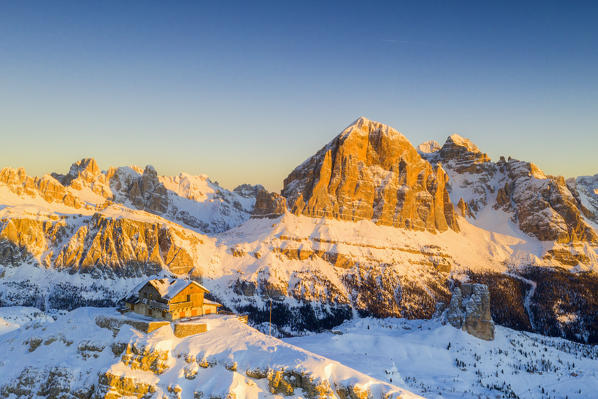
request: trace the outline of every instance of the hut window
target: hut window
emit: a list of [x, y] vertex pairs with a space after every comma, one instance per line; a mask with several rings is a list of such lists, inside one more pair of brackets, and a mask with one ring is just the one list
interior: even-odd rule
[[187, 302], [191, 301], [190, 300], [190, 295], [187, 295]]

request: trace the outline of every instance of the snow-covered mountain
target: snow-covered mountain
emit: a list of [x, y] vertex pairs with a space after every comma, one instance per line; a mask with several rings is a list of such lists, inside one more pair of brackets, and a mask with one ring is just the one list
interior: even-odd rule
[[576, 195], [576, 199], [581, 203], [581, 209], [584, 215], [593, 222], [595, 229], [598, 224], [598, 174], [591, 176], [581, 176], [574, 179], [568, 179], [567, 184], [573, 194]]
[[232, 317], [227, 319], [220, 317], [206, 319], [208, 332], [180, 338], [175, 335], [171, 326], [167, 325], [146, 334], [123, 322], [122, 316], [113, 309], [80, 308], [50, 321], [38, 318], [16, 330], [0, 335], [0, 344], [3, 354], [0, 364], [0, 395], [9, 398], [149, 398], [279, 398], [283, 396], [297, 398], [339, 397], [344, 398], [416, 398], [421, 397], [392, 384], [371, 377], [334, 361], [263, 334]]
[[248, 312], [255, 327], [266, 321], [269, 301], [273, 300], [273, 319], [280, 335], [332, 327], [358, 314], [385, 317], [430, 318], [448, 304], [455, 281], [466, 280], [488, 284], [491, 292], [491, 315], [498, 324], [588, 342], [598, 342], [598, 294], [596, 225], [591, 213], [598, 197], [591, 177], [570, 181], [546, 175], [531, 163], [502, 159], [494, 163], [469, 140], [453, 134], [442, 147], [429, 145], [417, 149], [401, 134], [386, 125], [360, 118], [288, 175], [281, 195], [265, 191], [261, 186], [241, 186], [229, 192], [202, 176], [160, 177], [153, 168], [110, 168], [102, 173], [93, 160], [81, 160], [66, 174], [32, 178], [22, 170], [2, 169], [0, 179], [0, 304], [66, 308], [113, 305], [146, 275], [184, 275], [201, 281], [228, 309]]
[[241, 195], [236, 192], [223, 189], [205, 175], [195, 176], [184, 173], [174, 176], [159, 176], [151, 164], [142, 169], [136, 166], [112, 168], [102, 172], [93, 158], [86, 158], [74, 163], [66, 175], [54, 173], [39, 178], [27, 176], [24, 169], [3, 168], [0, 172], [0, 188], [4, 202], [20, 203], [44, 203], [70, 208], [70, 212], [89, 214], [116, 203], [131, 209], [141, 210], [162, 216], [167, 219], [200, 232], [213, 233], [227, 230], [244, 222], [250, 217], [255, 201], [255, 195]]

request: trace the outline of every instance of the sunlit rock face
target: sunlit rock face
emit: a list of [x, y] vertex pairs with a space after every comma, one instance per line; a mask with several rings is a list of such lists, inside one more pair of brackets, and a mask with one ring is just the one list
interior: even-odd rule
[[158, 221], [108, 217], [103, 214], [97, 213], [90, 217], [82, 219], [65, 217], [55, 217], [44, 220], [23, 218], [0, 219], [0, 264], [18, 266], [21, 262], [38, 261], [47, 268], [66, 269], [72, 272], [80, 271], [87, 273], [120, 276], [135, 276], [156, 274], [161, 268], [181, 273], [187, 272], [194, 264], [189, 247], [198, 245], [201, 241], [195, 234]]
[[[465, 275], [469, 281], [487, 284], [493, 297], [502, 297], [490, 307], [495, 322], [520, 329], [565, 336], [586, 342], [596, 342], [596, 266], [598, 262], [591, 213], [596, 211], [595, 176], [566, 181], [545, 175], [533, 164], [510, 159], [493, 162], [470, 141], [454, 134], [441, 146], [431, 142], [417, 150], [399, 133], [385, 125], [361, 118], [290, 174], [281, 195], [267, 192], [262, 186], [243, 185], [230, 192], [204, 175], [159, 176], [154, 168], [122, 167], [101, 171], [93, 158], [74, 162], [67, 174], [28, 178], [23, 169], [3, 169], [0, 178], [0, 306], [21, 305], [70, 309], [83, 305], [111, 306], [144, 276], [168, 273], [200, 279], [219, 301], [232, 310], [249, 313], [256, 326], [269, 321], [268, 300], [274, 300], [272, 320], [282, 335], [330, 328], [355, 315], [382, 317], [430, 318], [451, 299], [451, 287]], [[513, 270], [539, 286], [531, 296], [531, 284], [504, 271]], [[545, 267], [562, 269], [562, 274], [537, 272]], [[457, 226], [453, 204], [460, 217]]]
[[24, 169], [3, 168], [0, 172], [0, 190], [4, 187], [17, 196], [37, 199], [71, 208], [98, 211], [116, 202], [130, 208], [144, 211], [155, 214], [206, 233], [218, 233], [236, 226], [249, 219], [252, 213], [259, 186], [242, 185], [237, 192], [224, 189], [205, 175], [194, 176], [184, 173], [174, 176], [160, 176], [151, 164], [142, 169], [136, 166], [111, 167], [102, 172], [93, 158], [85, 158], [72, 164], [67, 174], [54, 173], [40, 177], [27, 176]]
[[454, 210], [446, 188], [448, 177], [440, 164], [434, 167], [424, 160], [404, 136], [389, 126], [361, 117], [317, 153], [295, 169], [285, 180], [282, 193], [287, 199], [290, 209], [293, 213], [316, 217], [326, 217], [352, 221], [371, 220], [378, 224], [417, 230], [442, 231], [449, 229], [459, 230]]
[[[594, 244], [598, 243], [598, 236], [595, 231], [584, 219], [584, 214], [591, 214], [583, 204], [575, 188], [575, 182], [566, 183], [564, 178], [546, 175], [533, 163], [511, 159], [505, 160], [503, 156], [495, 164], [469, 140], [457, 135], [451, 135], [438, 151], [421, 154], [433, 164], [442, 165], [451, 178], [451, 193], [453, 201], [458, 203], [462, 214], [475, 218], [477, 213], [489, 205], [496, 210], [502, 210], [510, 214], [512, 219], [524, 233], [544, 241], [553, 241], [565, 244], [583, 242]], [[468, 198], [457, 197], [458, 193], [467, 194]], [[588, 190], [581, 184], [585, 194]]]
[[252, 218], [276, 218], [282, 215], [286, 212], [287, 207], [285, 198], [279, 194], [269, 192], [262, 188], [263, 189], [258, 190], [255, 196], [256, 202], [252, 214]]
[[0, 186], [4, 186], [9, 191], [18, 196], [38, 196], [45, 201], [52, 203], [61, 203], [73, 208], [78, 209], [84, 206], [82, 202], [76, 196], [53, 177], [49, 175], [45, 175], [42, 177], [34, 177], [28, 176], [23, 168], [16, 169], [10, 168], [3, 168], [0, 172]]

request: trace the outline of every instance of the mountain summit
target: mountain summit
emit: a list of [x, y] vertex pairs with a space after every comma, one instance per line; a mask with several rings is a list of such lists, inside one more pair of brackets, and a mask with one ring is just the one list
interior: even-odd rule
[[292, 213], [316, 217], [326, 217], [347, 220], [371, 220], [378, 224], [417, 230], [444, 231], [449, 228], [459, 230], [446, 187], [448, 178], [441, 166], [434, 167], [420, 156], [412, 144], [400, 133], [387, 125], [360, 117], [317, 153], [295, 169], [285, 180], [282, 194], [286, 197]]

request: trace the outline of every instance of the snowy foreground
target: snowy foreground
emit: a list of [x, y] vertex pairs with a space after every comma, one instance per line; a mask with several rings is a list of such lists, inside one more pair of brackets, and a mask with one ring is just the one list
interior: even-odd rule
[[373, 377], [387, 381], [428, 398], [598, 398], [598, 346], [582, 345], [558, 338], [550, 338], [537, 334], [521, 332], [496, 325], [496, 337], [494, 341], [482, 341], [448, 325], [443, 325], [434, 320], [376, 319], [359, 319], [348, 321], [331, 332], [287, 339], [284, 341], [333, 359]]
[[112, 308], [80, 308], [68, 313], [55, 315], [55, 321], [30, 309], [0, 308], [0, 320], [12, 320], [11, 327], [3, 330], [0, 336], [0, 396], [7, 398], [63, 397], [108, 398], [132, 397], [141, 398], [262, 398], [286, 396], [290, 397], [397, 398], [414, 398], [418, 396], [389, 383], [381, 381], [334, 361], [263, 334], [231, 317], [207, 316], [208, 332], [183, 338], [175, 337], [169, 324], [148, 334], [140, 332], [129, 325], [120, 323], [124, 318]]
[[[329, 397], [418, 397], [411, 392], [430, 398], [596, 398], [598, 390], [598, 346], [581, 345], [561, 339], [520, 332], [497, 326], [495, 341], [483, 341], [435, 320], [359, 319], [349, 321], [329, 332], [281, 340], [269, 337], [233, 319], [211, 318], [208, 333], [177, 339], [168, 326], [147, 334], [113, 321], [122, 317], [112, 309], [82, 308], [49, 316], [33, 308], [9, 307], [0, 309], [0, 394], [7, 398], [52, 397], [61, 392], [89, 395], [93, 398], [137, 396], [144, 393], [154, 398], [223, 398], [232, 393], [238, 398], [297, 397], [316, 397], [328, 389]], [[366, 396], [341, 396], [348, 391]]]

